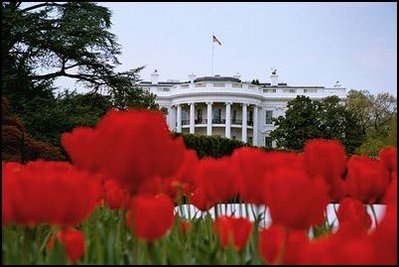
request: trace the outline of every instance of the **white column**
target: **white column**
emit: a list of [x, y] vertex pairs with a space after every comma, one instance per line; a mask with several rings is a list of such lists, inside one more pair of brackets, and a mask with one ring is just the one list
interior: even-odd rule
[[246, 143], [247, 141], [247, 105], [249, 104], [243, 103], [242, 106], [242, 141]]
[[258, 145], [258, 106], [256, 105], [254, 106], [253, 121], [253, 145], [256, 146]]
[[166, 116], [166, 122], [168, 126], [169, 130], [172, 130], [172, 107], [168, 107], [170, 108], [167, 108], [167, 112], [168, 114]]
[[212, 135], [212, 102], [208, 102], [206, 103], [207, 105], [207, 134], [208, 136]]
[[231, 138], [231, 107], [232, 103], [231, 102], [227, 102], [226, 104], [225, 102], [226, 108], [226, 114], [225, 118], [226, 122], [225, 135], [226, 138]]
[[182, 127], [181, 112], [182, 114], [181, 106], [179, 103], [177, 106], [177, 132], [180, 133], [182, 132]]
[[189, 131], [192, 135], [195, 131], [195, 107], [194, 103], [189, 103], [190, 107], [190, 129], [189, 127], [190, 131]]

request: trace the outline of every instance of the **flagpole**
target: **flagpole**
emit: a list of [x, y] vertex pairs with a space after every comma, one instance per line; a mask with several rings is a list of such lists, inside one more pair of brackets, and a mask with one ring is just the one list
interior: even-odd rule
[[211, 70], [211, 76], [213, 76], [214, 60], [214, 42], [213, 38], [214, 34], [212, 31], [212, 55]]

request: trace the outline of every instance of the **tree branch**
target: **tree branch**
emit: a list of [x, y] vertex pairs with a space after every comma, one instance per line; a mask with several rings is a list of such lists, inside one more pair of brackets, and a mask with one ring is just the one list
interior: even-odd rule
[[61, 7], [64, 5], [60, 4], [54, 3], [44, 2], [46, 3], [39, 4], [19, 10], [22, 12], [27, 12], [32, 10], [35, 9], [47, 6], [61, 6]]

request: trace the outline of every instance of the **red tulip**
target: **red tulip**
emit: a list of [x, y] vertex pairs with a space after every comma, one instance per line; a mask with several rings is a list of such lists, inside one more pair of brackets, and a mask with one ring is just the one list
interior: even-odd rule
[[310, 179], [305, 172], [299, 169], [294, 169], [282, 168], [275, 171], [266, 173], [264, 178], [265, 184], [265, 203], [268, 205], [273, 224], [279, 224], [293, 229], [304, 230], [308, 228], [312, 225], [319, 225], [324, 219], [323, 214], [329, 199], [327, 193], [328, 188], [325, 182], [320, 179]]
[[397, 199], [397, 174], [396, 172], [392, 172], [391, 177], [392, 177], [391, 180], [390, 184], [389, 184], [384, 196], [383, 202], [387, 204], [397, 204], [398, 200]]
[[132, 229], [134, 233], [138, 238], [151, 242], [164, 236], [173, 225], [175, 220], [174, 209], [174, 205], [172, 201], [168, 196], [164, 195], [150, 196], [152, 195], [138, 195], [133, 197], [131, 202], [130, 209], [127, 215], [126, 222]]
[[382, 162], [378, 160], [373, 160], [365, 156], [359, 156], [355, 155], [350, 158], [348, 162], [348, 172], [346, 182], [348, 195], [354, 198], [358, 199], [365, 204], [371, 204], [375, 203], [382, 198], [388, 185], [389, 181], [389, 175]]
[[193, 205], [200, 210], [204, 212], [208, 211], [211, 207], [212, 207], [217, 203], [213, 200], [211, 201], [206, 198], [202, 189], [203, 188], [196, 188], [192, 194], [190, 200]]
[[113, 210], [126, 208], [129, 204], [130, 200], [130, 196], [128, 192], [127, 191], [122, 189], [114, 180], [106, 180], [104, 184], [105, 196], [105, 200], [109, 207]]
[[100, 198], [100, 186], [98, 180], [90, 176], [87, 172], [79, 170], [65, 162], [60, 162], [42, 161], [40, 160], [23, 165], [18, 163], [7, 163], [3, 164], [2, 175], [2, 203], [3, 223], [13, 222], [18, 224], [27, 225], [34, 225], [42, 223], [48, 223], [60, 226], [71, 226], [76, 224], [88, 217], [98, 203]]
[[340, 229], [346, 228], [349, 232], [366, 231], [371, 227], [371, 219], [367, 211], [362, 202], [356, 199], [346, 198], [340, 202], [340, 204], [337, 215], [338, 220], [340, 225]]
[[262, 181], [264, 174], [266, 170], [265, 165], [265, 155], [266, 153], [259, 149], [244, 147], [235, 150], [232, 155], [232, 167], [236, 166], [238, 174], [237, 177], [237, 182], [238, 192], [241, 199], [248, 203], [263, 204], [263, 194]]
[[307, 173], [313, 178], [321, 178], [325, 180], [329, 186], [329, 195], [333, 201], [340, 201], [346, 194], [344, 183], [342, 177], [346, 168], [346, 155], [345, 150], [341, 143], [337, 140], [314, 139], [306, 142], [304, 148], [304, 162]]
[[300, 231], [289, 231], [282, 226], [278, 225], [273, 225], [269, 228], [261, 230], [259, 240], [259, 250], [263, 259], [267, 263], [294, 264], [298, 264], [299, 251], [301, 247], [305, 245], [308, 241], [307, 232], [302, 230]]
[[231, 167], [231, 161], [229, 157], [219, 158], [220, 159], [208, 158], [202, 159], [198, 165], [196, 171], [196, 180], [198, 183], [198, 185], [204, 193], [206, 199], [211, 202], [221, 202], [226, 201], [235, 196], [236, 190], [236, 175], [235, 171]]
[[398, 245], [397, 232], [397, 224], [398, 226], [397, 217], [397, 203], [393, 204], [388, 204], [386, 209], [385, 214], [382, 220], [376, 229], [371, 235], [371, 242], [374, 246], [375, 255], [377, 264], [390, 265], [398, 265], [398, 256], [397, 249]]
[[303, 169], [304, 167], [304, 158], [303, 154], [302, 154], [291, 152], [272, 151], [270, 152], [265, 152], [264, 167], [268, 173], [269, 172], [283, 168], [296, 169]]
[[385, 147], [380, 150], [379, 157], [380, 159], [383, 163], [386, 169], [390, 172], [397, 172], [397, 148], [395, 147]]
[[193, 191], [196, 184], [195, 177], [196, 179], [195, 171], [194, 171], [199, 162], [198, 156], [194, 150], [185, 150], [184, 154], [184, 158], [182, 163], [178, 171], [174, 176], [176, 180], [180, 181], [181, 184], [187, 185], [190, 192], [192, 192]]
[[214, 225], [215, 230], [219, 238], [220, 244], [225, 248], [233, 244], [235, 250], [240, 251], [246, 246], [247, 242], [253, 226], [252, 222], [245, 218], [239, 218], [224, 216], [220, 216], [215, 220]]
[[84, 255], [85, 249], [85, 243], [84, 236], [82, 232], [77, 230], [63, 230], [58, 233], [58, 237], [60, 241], [60, 243], [64, 245], [68, 258], [71, 262], [71, 263], [75, 264], [79, 258], [80, 258]]
[[[86, 139], [80, 139], [82, 130], [76, 129], [69, 133], [64, 134], [62, 138], [62, 144], [70, 156], [74, 163], [92, 170], [97, 169], [103, 173], [107, 177], [116, 180], [122, 188], [126, 189], [133, 193], [136, 193], [138, 186], [144, 181], [153, 177], [167, 178], [176, 173], [182, 162], [185, 149], [182, 138], [172, 138], [166, 124], [164, 116], [161, 112], [141, 111], [134, 110], [122, 111], [111, 110], [104, 116], [93, 130], [87, 130], [91, 135], [92, 140], [88, 143]], [[94, 150], [93, 154], [87, 151]]]
[[344, 174], [346, 166], [346, 158], [345, 149], [339, 141], [335, 140], [318, 139], [314, 139], [306, 142], [304, 148], [304, 161], [306, 170], [311, 177], [321, 176], [327, 180], [325, 181], [330, 181], [334, 179], [339, 178]]

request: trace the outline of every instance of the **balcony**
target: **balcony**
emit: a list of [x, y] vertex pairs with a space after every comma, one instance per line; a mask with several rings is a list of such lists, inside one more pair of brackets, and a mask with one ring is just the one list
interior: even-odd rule
[[242, 124], [242, 120], [232, 119], [231, 122], [232, 124], [241, 125]]
[[195, 124], [207, 124], [207, 119], [198, 118], [195, 120]]
[[[226, 120], [225, 119], [213, 118], [212, 120], [212, 124], [226, 124]], [[196, 125], [207, 124], [207, 119], [198, 119], [198, 118], [194, 120], [194, 124]], [[231, 120], [231, 125], [242, 125], [242, 120], [234, 119]], [[182, 126], [185, 126], [190, 125], [190, 120], [182, 120]], [[253, 121], [247, 121], [247, 125], [249, 126], [253, 126]]]
[[212, 123], [215, 124], [225, 124], [226, 119], [225, 121], [225, 119], [215, 118], [213, 120], [212, 118]]

